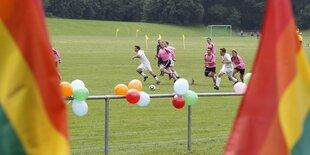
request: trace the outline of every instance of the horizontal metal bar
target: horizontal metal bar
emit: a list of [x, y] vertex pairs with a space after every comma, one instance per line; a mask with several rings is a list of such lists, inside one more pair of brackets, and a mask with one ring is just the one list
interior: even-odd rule
[[[200, 97], [204, 97], [221, 96], [242, 96], [243, 94], [244, 93], [227, 92], [223, 92], [219, 93], [198, 93], [196, 94]], [[113, 99], [125, 99], [125, 96], [110, 95], [107, 95], [103, 96], [89, 96], [87, 100], [96, 100]], [[150, 98], [170, 98], [176, 95], [174, 94], [149, 94]], [[65, 99], [67, 100], [72, 100], [75, 98], [71, 97], [69, 98]]]

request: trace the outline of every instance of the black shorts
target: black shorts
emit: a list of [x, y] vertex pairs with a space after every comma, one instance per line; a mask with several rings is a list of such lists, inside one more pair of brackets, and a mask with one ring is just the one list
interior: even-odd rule
[[163, 62], [161, 58], [158, 58], [158, 65], [164, 64], [163, 63]]
[[244, 75], [245, 71], [245, 69], [242, 69], [236, 68], [234, 69], [238, 71], [236, 72], [240, 72], [241, 75]]
[[207, 78], [210, 72], [216, 73], [216, 67], [212, 67], [214, 68], [205, 68], [205, 75]]
[[171, 63], [171, 60], [167, 60], [169, 61], [163, 61], [162, 65], [166, 66], [164, 67], [166, 68], [170, 67]]

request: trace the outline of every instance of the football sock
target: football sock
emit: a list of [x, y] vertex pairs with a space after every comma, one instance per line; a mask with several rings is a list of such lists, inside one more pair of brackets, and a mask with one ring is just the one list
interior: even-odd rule
[[220, 86], [221, 78], [219, 76], [216, 80], [216, 86], [220, 87], [218, 86]]

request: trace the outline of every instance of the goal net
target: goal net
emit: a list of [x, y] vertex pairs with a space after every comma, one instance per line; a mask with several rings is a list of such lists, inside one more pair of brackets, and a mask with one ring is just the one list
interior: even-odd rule
[[207, 28], [207, 36], [210, 37], [231, 37], [232, 35], [232, 25], [208, 25]]

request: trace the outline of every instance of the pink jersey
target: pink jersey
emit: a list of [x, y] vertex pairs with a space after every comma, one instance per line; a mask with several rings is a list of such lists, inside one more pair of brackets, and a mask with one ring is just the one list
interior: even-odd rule
[[52, 48], [52, 50], [54, 57], [55, 62], [59, 63], [61, 61], [61, 57], [59, 52], [54, 48]]
[[[207, 42], [207, 49], [210, 48], [212, 49], [212, 54], [216, 55], [216, 48], [214, 44], [214, 43], [211, 42], [209, 45]], [[206, 53], [207, 53], [207, 52], [206, 51]]]
[[171, 51], [169, 49], [165, 48], [161, 48], [158, 53], [157, 57], [162, 59], [164, 61], [168, 61], [169, 60], [171, 55]]
[[[205, 56], [205, 61], [206, 65], [204, 66], [207, 68], [212, 68], [216, 67], [216, 58], [214, 54], [208, 55], [207, 53]], [[207, 63], [208, 62], [213, 62], [211, 63]]]
[[245, 65], [242, 59], [238, 54], [237, 56], [233, 56], [231, 59], [232, 61], [236, 66], [236, 68], [241, 69], [245, 69]]

